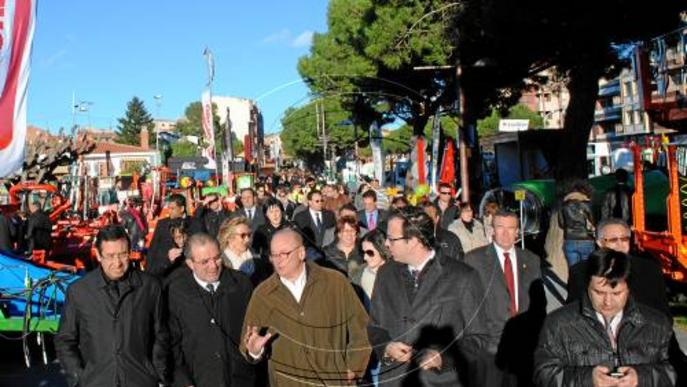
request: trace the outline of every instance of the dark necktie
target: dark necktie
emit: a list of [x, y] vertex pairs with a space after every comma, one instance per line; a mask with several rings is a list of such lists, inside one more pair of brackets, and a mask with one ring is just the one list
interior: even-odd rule
[[247, 209], [248, 219], [250, 221], [252, 221], [253, 215], [253, 210], [251, 209]]
[[213, 295], [215, 294], [215, 286], [211, 283], [210, 283], [206, 285], [206, 287], [210, 294]]
[[510, 298], [510, 306], [511, 316], [515, 316], [517, 313], [516, 299], [517, 295], [515, 293], [515, 281], [513, 273], [511, 260], [509, 252], [504, 252], [504, 276]]
[[420, 271], [415, 269], [409, 269], [410, 274], [414, 282], [414, 286], [416, 290], [419, 286], [419, 281]]
[[316, 226], [318, 230], [320, 230], [322, 226], [321, 216], [319, 212], [317, 213], [316, 214]]

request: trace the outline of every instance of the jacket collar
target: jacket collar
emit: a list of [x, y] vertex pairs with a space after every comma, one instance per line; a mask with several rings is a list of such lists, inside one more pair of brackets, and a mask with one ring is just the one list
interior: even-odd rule
[[[137, 287], [141, 285], [141, 281], [138, 274], [135, 270], [130, 267], [127, 271], [123, 278], [119, 280], [120, 284], [125, 287]], [[106, 280], [102, 267], [98, 267], [97, 271], [97, 275], [94, 276], [95, 280], [95, 283], [98, 288], [105, 288], [110, 285], [112, 281]]]
[[[641, 324], [644, 320], [638, 307], [632, 295], [630, 295], [623, 311], [622, 323], [628, 322], [637, 325]], [[593, 308], [591, 301], [588, 294], [585, 289], [584, 295], [581, 299], [580, 306], [580, 311], [583, 316], [597, 321], [596, 312]]]
[[[318, 264], [308, 261], [305, 262], [306, 278], [306, 283], [305, 288], [309, 287], [316, 282], [322, 279], [323, 274], [323, 270]], [[268, 294], [275, 291], [281, 287], [286, 288], [281, 282], [280, 278], [276, 272], [265, 282], [266, 291]]]

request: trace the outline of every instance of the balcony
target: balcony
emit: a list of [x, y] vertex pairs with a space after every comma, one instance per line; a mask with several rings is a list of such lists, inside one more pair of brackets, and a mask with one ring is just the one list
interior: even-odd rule
[[621, 118], [621, 114], [622, 106], [611, 106], [596, 110], [594, 116], [595, 122], [604, 122], [620, 120]]

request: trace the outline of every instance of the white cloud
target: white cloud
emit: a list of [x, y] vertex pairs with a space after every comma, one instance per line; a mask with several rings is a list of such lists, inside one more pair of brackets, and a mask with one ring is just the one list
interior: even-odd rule
[[262, 39], [262, 43], [267, 44], [285, 42], [291, 41], [292, 35], [289, 29], [283, 29], [280, 31], [269, 35]]
[[294, 47], [306, 47], [310, 45], [312, 41], [313, 35], [313, 31], [307, 30], [303, 32], [291, 42], [291, 46]]

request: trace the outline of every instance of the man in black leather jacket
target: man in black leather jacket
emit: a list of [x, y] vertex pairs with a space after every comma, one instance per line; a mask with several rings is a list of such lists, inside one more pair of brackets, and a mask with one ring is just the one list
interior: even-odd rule
[[559, 211], [558, 216], [559, 225], [564, 230], [564, 240], [563, 249], [569, 266], [572, 266], [578, 262], [585, 260], [595, 247], [594, 234], [594, 218], [592, 212], [591, 203], [592, 189], [586, 181], [578, 180], [571, 183], [571, 187], [568, 194], [564, 198], [563, 203]]
[[674, 386], [676, 381], [675, 371], [668, 361], [668, 351], [672, 330], [671, 322], [665, 314], [634, 301], [630, 293], [627, 281], [630, 274], [630, 262], [625, 254], [617, 251], [603, 249], [592, 253], [588, 260], [587, 291], [581, 300], [567, 305], [555, 311], [546, 318], [535, 354], [535, 383], [542, 386]]
[[618, 218], [623, 220], [630, 225], [632, 224], [631, 205], [631, 199], [633, 191], [627, 184], [629, 176], [627, 171], [620, 168], [615, 171], [616, 184], [613, 188], [606, 192], [601, 209], [601, 219]]

